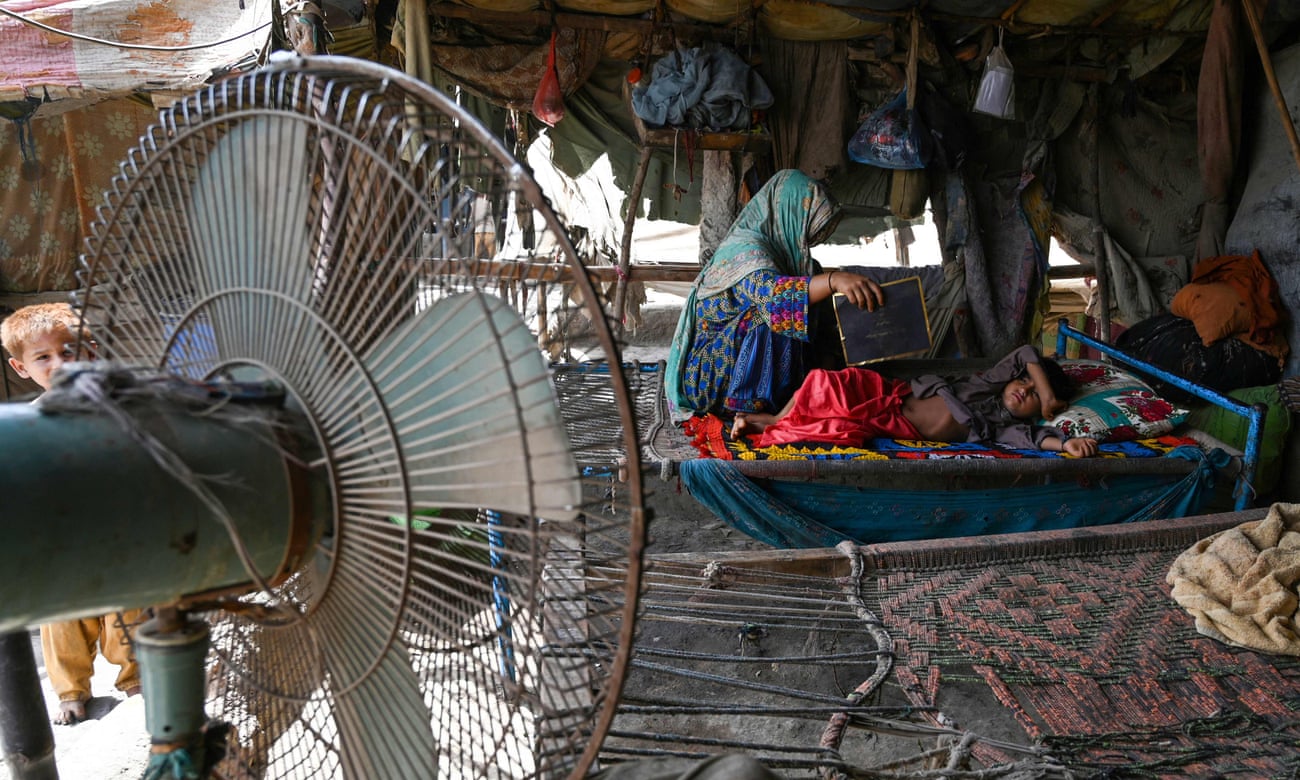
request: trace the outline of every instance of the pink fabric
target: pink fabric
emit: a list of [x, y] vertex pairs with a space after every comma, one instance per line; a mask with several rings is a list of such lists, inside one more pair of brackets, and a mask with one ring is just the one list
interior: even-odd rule
[[782, 420], [769, 426], [754, 439], [754, 446], [761, 447], [796, 442], [814, 442], [858, 447], [871, 438], [919, 439], [920, 435], [912, 424], [902, 413], [902, 402], [912, 391], [908, 382], [887, 378], [869, 369], [847, 368], [839, 371], [813, 370], [795, 393], [790, 410]]
[[[0, 23], [0, 90], [5, 92], [7, 99], [16, 99], [18, 95], [10, 95], [8, 90], [53, 85], [81, 87], [82, 83], [78, 74], [73, 39], [49, 33], [41, 29], [10, 17], [2, 17]], [[61, 0], [34, 0], [27, 2], [6, 3], [6, 9], [23, 14], [50, 26], [62, 29], [75, 29], [72, 10]], [[42, 97], [38, 90], [33, 96]]]
[[[11, 17], [0, 17], [0, 101], [20, 100], [27, 96], [94, 101], [108, 97], [124, 97], [140, 90], [193, 90], [205, 84], [213, 75], [242, 63], [266, 43], [272, 21], [271, 0], [251, 0], [235, 3], [206, 0], [169, 0], [163, 3], [133, 0], [11, 0], [3, 6], [32, 20], [90, 38], [165, 48], [122, 48], [48, 32]], [[189, 50], [168, 50], [192, 44], [203, 44]], [[90, 146], [102, 133], [83, 140]], [[64, 104], [58, 112], [72, 108]]]

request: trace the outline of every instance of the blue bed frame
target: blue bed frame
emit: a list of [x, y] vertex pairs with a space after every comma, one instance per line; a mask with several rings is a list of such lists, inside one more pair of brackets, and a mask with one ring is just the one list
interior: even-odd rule
[[[694, 497], [723, 521], [774, 547], [824, 547], [830, 539], [907, 541], [912, 539], [1074, 527], [1196, 514], [1209, 499], [1215, 476], [1237, 459], [1233, 496], [1237, 512], [1249, 508], [1257, 497], [1253, 485], [1258, 468], [1267, 407], [1249, 405], [1126, 354], [1063, 323], [1058, 332], [1058, 354], [1064, 354], [1070, 338], [1094, 350], [1105, 360], [1150, 380], [1157, 379], [1244, 419], [1249, 436], [1242, 453], [1228, 452], [1210, 442], [1177, 447], [1164, 457], [1077, 458], [1059, 457], [1025, 458], [804, 458], [704, 459], [676, 426], [659, 419], [649, 432], [642, 430], [647, 463], [659, 462], [664, 480], [676, 473]], [[967, 373], [987, 366], [980, 360], [898, 360], [881, 369], [899, 377], [933, 373]], [[1115, 492], [1103, 506], [1089, 505], [1085, 499], [1096, 485]], [[1078, 496], [1069, 492], [1071, 485], [1085, 489]]]
[[1107, 358], [1139, 372], [1159, 379], [1183, 391], [1240, 415], [1249, 421], [1248, 434], [1235, 489], [1235, 512], [1248, 508], [1253, 496], [1253, 485], [1258, 466], [1267, 407], [1261, 404], [1249, 405], [1151, 364], [1128, 355], [1113, 346], [1093, 338], [1069, 325], [1067, 319], [1060, 319], [1056, 350], [1058, 356], [1066, 354], [1068, 341], [1072, 339], [1095, 350]]

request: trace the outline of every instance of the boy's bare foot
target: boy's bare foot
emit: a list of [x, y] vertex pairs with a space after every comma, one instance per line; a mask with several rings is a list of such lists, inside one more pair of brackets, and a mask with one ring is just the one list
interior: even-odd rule
[[733, 424], [730, 432], [732, 440], [737, 440], [748, 432], [749, 425], [747, 416], [742, 413], [737, 413], [734, 418]]
[[74, 725], [86, 719], [86, 713], [85, 702], [81, 700], [66, 700], [59, 703], [59, 711], [52, 721], [54, 725]]
[[742, 436], [761, 433], [778, 418], [768, 413], [736, 413], [731, 430], [731, 436], [734, 441]]
[[141, 694], [141, 685], [135, 685], [125, 689], [124, 693], [128, 698], [134, 696]]

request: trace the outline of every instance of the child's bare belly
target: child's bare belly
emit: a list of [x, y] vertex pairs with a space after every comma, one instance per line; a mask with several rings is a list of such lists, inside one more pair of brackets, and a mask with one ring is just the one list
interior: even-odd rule
[[923, 398], [909, 396], [903, 400], [902, 413], [926, 440], [956, 442], [967, 440], [969, 433], [968, 428], [956, 421], [942, 397], [934, 396]]

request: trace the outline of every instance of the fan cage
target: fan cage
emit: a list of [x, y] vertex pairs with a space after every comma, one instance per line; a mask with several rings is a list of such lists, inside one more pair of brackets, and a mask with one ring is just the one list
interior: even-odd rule
[[[255, 377], [282, 385], [314, 433], [335, 504], [334, 532], [319, 544], [311, 561], [275, 586], [210, 608], [209, 715], [232, 724], [231, 751], [219, 771], [234, 776], [426, 776], [432, 760], [443, 777], [579, 776], [592, 766], [618, 699], [635, 625], [644, 519], [637, 420], [624, 371], [584, 371], [584, 394], [560, 410], [558, 420], [576, 468], [581, 497], [573, 517], [548, 517], [532, 482], [534, 452], [496, 477], [525, 511], [497, 511], [454, 495], [482, 485], [457, 484], [433, 467], [413, 478], [437, 434], [412, 434], [414, 411], [393, 401], [410, 383], [404, 364], [460, 349], [499, 363], [503, 384], [483, 388], [482, 404], [498, 403], [522, 421], [536, 413], [515, 370], [528, 350], [566, 361], [546, 372], [554, 399], [573, 359], [592, 365], [619, 364], [619, 347], [600, 297], [534, 180], [474, 118], [428, 86], [371, 62], [303, 57], [217, 84], [166, 110], [124, 162], [92, 229], [76, 302], [103, 358], [204, 382]], [[465, 450], [480, 476], [512, 440], [502, 434]], [[445, 403], [449, 422], [470, 413], [480, 398], [468, 392]], [[419, 332], [452, 322], [473, 323], [462, 332]], [[516, 443], [527, 451], [534, 432], [522, 431]], [[448, 422], [459, 434], [473, 435], [473, 425]], [[512, 324], [488, 298], [516, 313]], [[376, 364], [376, 355], [395, 357], [396, 366]]]

